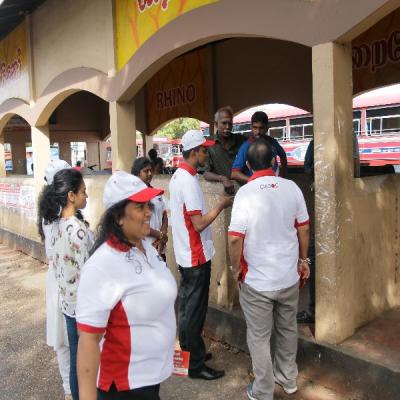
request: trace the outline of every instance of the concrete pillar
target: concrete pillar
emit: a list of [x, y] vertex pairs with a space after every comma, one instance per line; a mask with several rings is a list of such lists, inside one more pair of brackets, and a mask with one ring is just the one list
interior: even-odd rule
[[25, 142], [11, 142], [12, 164], [13, 162], [13, 174], [16, 174], [23, 175], [27, 174], [26, 165], [26, 146]]
[[99, 142], [99, 154], [100, 159], [99, 170], [104, 170], [107, 166], [107, 152], [108, 142], [104, 141], [100, 141], [102, 142]]
[[353, 173], [352, 156], [352, 70], [351, 47], [332, 43], [315, 46], [312, 51], [315, 161], [315, 184], [316, 190], [315, 201], [316, 229], [316, 336], [317, 340], [333, 343], [338, 343], [353, 333], [353, 324], [351, 318], [353, 305], [349, 301], [348, 295], [352, 292], [354, 283], [351, 264], [342, 265], [344, 247], [350, 243], [343, 235], [345, 217], [343, 218], [346, 200], [346, 192], [350, 194]]
[[148, 151], [153, 148], [153, 137], [154, 136], [150, 135], [143, 134], [143, 139], [144, 137], [143, 144], [143, 152], [142, 156], [148, 156]]
[[59, 147], [59, 158], [67, 162], [71, 165], [71, 143], [69, 142], [60, 142], [58, 143]]
[[110, 112], [110, 124], [112, 153], [112, 171], [121, 170], [130, 172], [133, 161], [136, 159], [136, 136], [135, 111], [134, 102], [129, 103], [121, 102], [110, 102], [109, 108]]
[[99, 157], [100, 159], [99, 151], [99, 147], [98, 142], [87, 142], [86, 145], [86, 158], [87, 166], [96, 165], [95, 169], [98, 169], [99, 165]]
[[2, 177], [6, 176], [6, 172], [5, 157], [4, 139], [4, 135], [2, 136], [0, 136], [0, 177]]
[[49, 128], [48, 124], [40, 127], [31, 127], [31, 134], [33, 157], [34, 174], [35, 184], [36, 188], [40, 191], [44, 183], [44, 171], [46, 167], [50, 160], [50, 149]]

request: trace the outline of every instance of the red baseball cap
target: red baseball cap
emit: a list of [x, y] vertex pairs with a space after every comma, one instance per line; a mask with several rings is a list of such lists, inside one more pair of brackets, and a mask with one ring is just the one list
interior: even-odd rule
[[106, 209], [111, 207], [122, 200], [128, 199], [138, 203], [144, 203], [149, 201], [155, 197], [164, 193], [163, 189], [148, 187], [140, 178], [123, 171], [116, 171], [108, 180], [104, 188], [103, 198], [103, 202]]

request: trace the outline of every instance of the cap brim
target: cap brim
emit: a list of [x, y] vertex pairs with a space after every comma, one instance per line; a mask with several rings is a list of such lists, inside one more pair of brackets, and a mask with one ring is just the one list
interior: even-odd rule
[[139, 203], [144, 203], [152, 199], [157, 196], [161, 195], [165, 192], [164, 191], [163, 189], [153, 188], [148, 187], [140, 191], [129, 197], [127, 198], [130, 200]]
[[210, 147], [214, 145], [215, 143], [215, 141], [211, 140], [204, 140], [206, 141], [201, 144], [204, 147]]

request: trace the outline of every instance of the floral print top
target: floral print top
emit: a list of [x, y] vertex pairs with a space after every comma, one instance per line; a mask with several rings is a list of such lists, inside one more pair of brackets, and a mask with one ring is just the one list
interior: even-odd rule
[[89, 229], [85, 223], [74, 216], [67, 218], [62, 218], [57, 222], [55, 222], [51, 233], [51, 239], [52, 252], [49, 261], [49, 265], [53, 265], [58, 285], [61, 311], [68, 316], [75, 317], [75, 312], [77, 297], [77, 292], [81, 269], [89, 256], [89, 251], [93, 243], [91, 237]]

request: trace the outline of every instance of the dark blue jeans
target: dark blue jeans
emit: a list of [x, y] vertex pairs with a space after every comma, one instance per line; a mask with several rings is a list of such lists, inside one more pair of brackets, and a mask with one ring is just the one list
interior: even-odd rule
[[69, 344], [70, 354], [70, 372], [69, 377], [71, 393], [74, 400], [79, 400], [79, 393], [77, 375], [77, 358], [78, 336], [76, 319], [68, 316], [64, 314], [65, 319], [66, 321], [66, 325]]
[[118, 392], [116, 388], [114, 382], [108, 392], [102, 391], [98, 389], [98, 395], [97, 400], [160, 400], [159, 393], [160, 385], [149, 386], [135, 389], [121, 392]]

